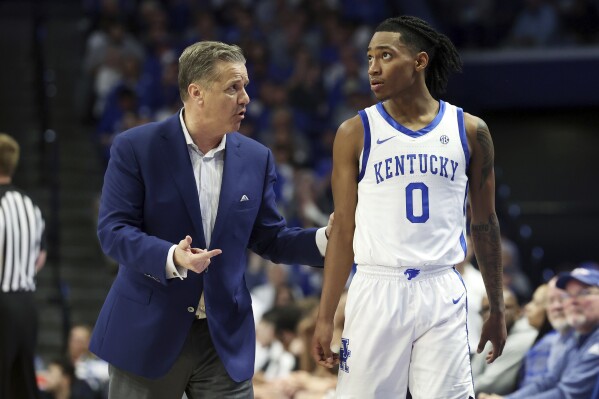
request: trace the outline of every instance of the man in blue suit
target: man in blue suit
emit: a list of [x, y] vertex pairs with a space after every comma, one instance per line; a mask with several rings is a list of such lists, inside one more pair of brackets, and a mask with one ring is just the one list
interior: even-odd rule
[[191, 398], [251, 398], [255, 350], [255, 333], [250, 296], [244, 280], [247, 248], [275, 262], [322, 265], [327, 233], [324, 229], [288, 229], [276, 208], [274, 191], [275, 175], [273, 155], [266, 147], [237, 133], [249, 102], [245, 88], [249, 81], [244, 57], [239, 47], [217, 42], [199, 42], [185, 49], [179, 60], [179, 87], [184, 106], [180, 112], [164, 121], [134, 128], [117, 136], [111, 148], [111, 157], [105, 176], [99, 213], [98, 234], [103, 251], [119, 263], [119, 271], [97, 320], [90, 346], [92, 352], [110, 363], [110, 398], [180, 399], [184, 391]]

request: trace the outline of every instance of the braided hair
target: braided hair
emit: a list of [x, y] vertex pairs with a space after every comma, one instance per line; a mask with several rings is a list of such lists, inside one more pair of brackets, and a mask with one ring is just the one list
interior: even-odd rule
[[425, 72], [425, 80], [427, 87], [433, 96], [437, 96], [445, 91], [450, 73], [455, 72], [460, 72], [462, 68], [461, 60], [457, 50], [449, 38], [433, 29], [428, 23], [419, 18], [412, 16], [398, 16], [400, 17], [389, 18], [378, 25], [374, 32], [397, 32], [401, 34], [400, 40], [411, 49], [416, 52], [425, 51], [429, 57], [429, 62]]

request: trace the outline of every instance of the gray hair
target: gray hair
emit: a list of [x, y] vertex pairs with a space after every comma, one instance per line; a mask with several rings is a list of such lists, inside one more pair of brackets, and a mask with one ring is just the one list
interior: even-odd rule
[[199, 83], [209, 88], [213, 82], [218, 78], [218, 71], [216, 66], [219, 62], [240, 63], [245, 64], [246, 60], [239, 46], [213, 41], [201, 41], [189, 46], [184, 50], [179, 59], [179, 65], [178, 82], [181, 99], [184, 101], [188, 98], [187, 88], [192, 83]]

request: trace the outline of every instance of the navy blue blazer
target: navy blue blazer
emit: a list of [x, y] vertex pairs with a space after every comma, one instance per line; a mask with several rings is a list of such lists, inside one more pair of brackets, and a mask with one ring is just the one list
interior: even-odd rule
[[[119, 263], [119, 270], [98, 317], [90, 344], [91, 351], [120, 369], [154, 380], [167, 373], [180, 353], [193, 321], [200, 296], [204, 293], [210, 333], [218, 354], [231, 378], [237, 381], [247, 380], [253, 376], [255, 349], [255, 332], [250, 295], [245, 283], [246, 253], [247, 248], [276, 263], [294, 263], [322, 266], [324, 260], [315, 243], [315, 229], [287, 228], [276, 207], [273, 186], [276, 180], [273, 155], [266, 147], [238, 133], [228, 133], [224, 159], [224, 170], [218, 209], [210, 249], [222, 248], [222, 254], [212, 258], [210, 268], [201, 274], [189, 272], [187, 279], [166, 279], [165, 265], [169, 249], [187, 235], [192, 237], [194, 247], [206, 248], [197, 188], [187, 147], [178, 114], [163, 121], [134, 128], [117, 136], [111, 148], [111, 157], [104, 179], [98, 221], [98, 235], [103, 251]], [[239, 201], [245, 195], [248, 201]]]

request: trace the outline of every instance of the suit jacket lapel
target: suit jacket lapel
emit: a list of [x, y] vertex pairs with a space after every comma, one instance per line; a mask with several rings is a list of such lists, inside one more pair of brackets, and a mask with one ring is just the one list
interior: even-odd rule
[[226, 224], [226, 219], [230, 213], [230, 208], [234, 203], [235, 186], [238, 177], [242, 175], [242, 171], [243, 165], [240, 146], [242, 146], [235, 133], [227, 134], [225, 152], [223, 174], [217, 214], [211, 240], [211, 247], [215, 247], [213, 243], [217, 242], [220, 234]]
[[162, 135], [164, 139], [164, 151], [162, 152], [165, 162], [170, 170], [174, 182], [183, 199], [185, 205], [196, 231], [196, 237], [199, 237], [200, 242], [196, 242], [195, 237], [193, 247], [205, 248], [206, 247], [197, 187], [190, 158], [179, 118], [179, 112], [166, 121], [166, 129], [163, 130]]

